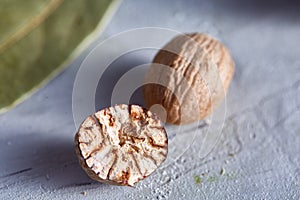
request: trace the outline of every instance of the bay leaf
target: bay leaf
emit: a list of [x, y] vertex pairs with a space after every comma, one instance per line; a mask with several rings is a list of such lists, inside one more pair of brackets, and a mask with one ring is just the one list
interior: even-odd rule
[[61, 70], [76, 54], [79, 47], [83, 47], [86, 43], [84, 39], [95, 31], [101, 30], [105, 21], [111, 16], [119, 1], [103, 0], [4, 0], [0, 0], [0, 101], [0, 112], [4, 112], [23, 100]]

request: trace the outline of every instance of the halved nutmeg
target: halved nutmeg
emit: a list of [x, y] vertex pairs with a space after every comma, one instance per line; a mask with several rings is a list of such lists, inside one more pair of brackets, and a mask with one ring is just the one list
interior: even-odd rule
[[83, 122], [75, 136], [75, 142], [76, 150], [81, 166], [91, 178], [98, 181], [116, 185], [122, 185], [133, 186], [139, 181], [145, 178], [155, 171], [158, 167], [166, 158], [168, 150], [168, 143], [167, 134], [161, 122], [158, 117], [142, 107], [135, 105], [126, 105], [122, 104], [106, 108], [90, 116]]

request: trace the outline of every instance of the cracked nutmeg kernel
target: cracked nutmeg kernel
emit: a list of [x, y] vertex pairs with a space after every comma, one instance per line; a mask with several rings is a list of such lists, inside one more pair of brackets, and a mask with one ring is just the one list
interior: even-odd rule
[[103, 182], [115, 185], [120, 185], [133, 186], [138, 182], [148, 176], [158, 168], [158, 167], [166, 158], [168, 150], [168, 143], [167, 134], [162, 123], [157, 116], [144, 108], [136, 105], [129, 105], [122, 104], [103, 109], [88, 117], [81, 125], [75, 137], [75, 148], [81, 166], [91, 178], [97, 181]]
[[185, 124], [194, 122], [203, 119], [210, 114], [221, 102], [224, 98], [234, 73], [234, 62], [227, 48], [222, 43], [206, 34], [200, 33], [193, 33], [191, 34], [183, 34], [174, 38], [161, 49], [156, 55], [145, 77], [145, 83], [143, 86], [143, 94], [146, 105], [151, 110], [153, 105], [160, 105], [165, 109], [166, 117], [166, 122], [173, 124]]

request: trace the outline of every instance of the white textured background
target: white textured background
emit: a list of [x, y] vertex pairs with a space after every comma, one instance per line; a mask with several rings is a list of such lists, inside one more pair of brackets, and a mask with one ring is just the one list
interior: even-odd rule
[[[139, 198], [152, 199], [248, 199], [252, 198], [263, 199], [300, 199], [300, 4], [293, 1], [240, 1], [236, 0], [224, 1], [186, 1], [182, 0], [152, 1], [125, 0], [104, 33], [89, 49], [104, 39], [127, 29], [153, 26], [168, 28], [183, 32], [207, 32], [224, 42], [231, 51], [236, 63], [236, 72], [227, 97], [227, 113], [224, 130], [217, 146], [211, 154], [202, 160], [196, 159], [197, 145], [193, 145], [176, 163], [168, 162], [157, 172], [134, 188], [111, 186], [95, 182], [88, 178], [79, 166], [74, 150], [73, 139], [75, 131], [72, 115], [72, 88], [77, 69], [89, 50], [84, 53], [62, 73], [29, 99], [4, 115], [0, 115], [0, 199], [135, 199]], [[176, 135], [183, 141], [189, 141], [191, 127], [186, 127], [184, 133]], [[179, 142], [173, 142], [170, 151], [180, 147]], [[201, 183], [194, 182], [195, 175], [201, 179]], [[221, 168], [225, 169], [225, 174], [220, 173]]]

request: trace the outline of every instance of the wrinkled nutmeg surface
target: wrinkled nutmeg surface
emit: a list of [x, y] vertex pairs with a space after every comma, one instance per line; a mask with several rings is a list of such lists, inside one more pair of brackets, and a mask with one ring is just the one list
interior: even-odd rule
[[166, 132], [162, 124], [156, 115], [154, 115], [149, 111], [137, 105], [125, 105], [121, 104], [101, 110], [90, 116], [83, 122], [75, 136], [76, 151], [81, 165], [88, 175], [93, 179], [98, 181], [116, 185], [124, 185], [133, 186], [139, 181], [145, 178], [155, 171], [158, 166], [166, 159], [167, 153], [168, 141]]
[[174, 124], [185, 124], [200, 120], [211, 114], [213, 110], [217, 107], [224, 98], [234, 73], [234, 62], [228, 50], [222, 43], [211, 37], [205, 34], [199, 33], [187, 34], [177, 36], [168, 43], [157, 53], [150, 68], [145, 77], [145, 83], [143, 87], [143, 92], [145, 103], [149, 109], [156, 104], [163, 106], [167, 113], [166, 122]]

